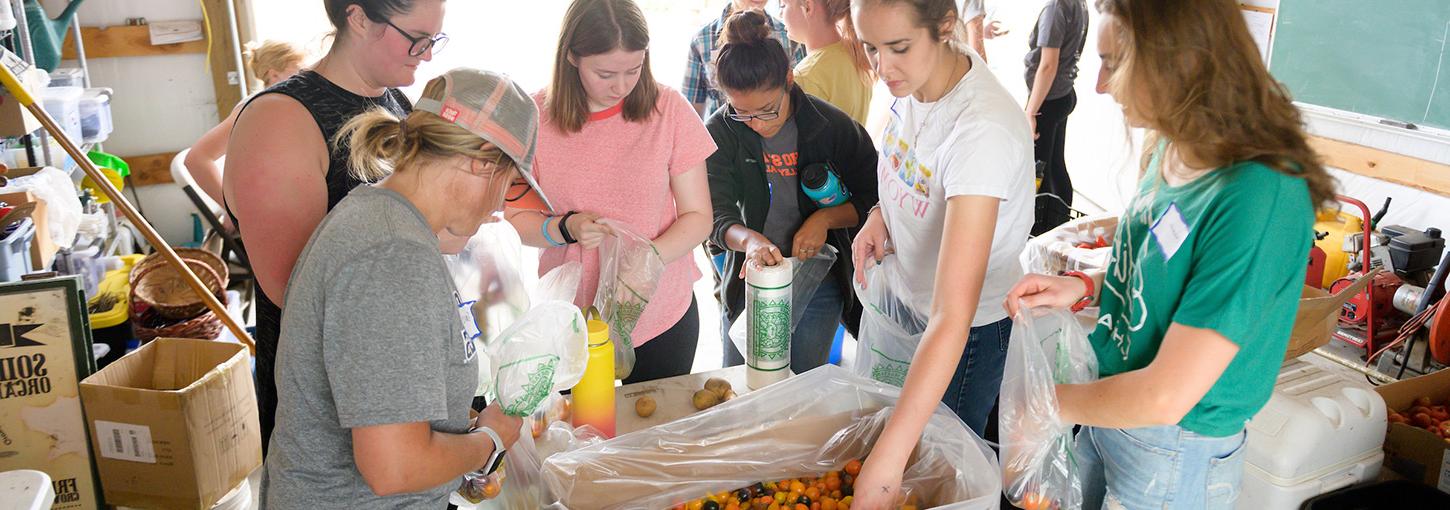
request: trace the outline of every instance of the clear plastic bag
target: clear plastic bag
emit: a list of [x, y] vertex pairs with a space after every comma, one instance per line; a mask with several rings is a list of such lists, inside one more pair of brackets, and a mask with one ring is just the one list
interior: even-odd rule
[[507, 222], [493, 222], [483, 224], [458, 255], [444, 255], [462, 302], [471, 302], [475, 320], [481, 332], [484, 345], [491, 345], [498, 336], [530, 308], [530, 297], [520, 271], [521, 243], [516, 231]]
[[44, 201], [46, 205], [46, 222], [51, 241], [59, 248], [68, 249], [73, 247], [84, 212], [78, 196], [75, 184], [66, 172], [54, 167], [45, 167], [31, 175], [11, 178], [5, 186], [5, 192], [31, 191], [37, 200]]
[[1118, 221], [1118, 216], [1103, 214], [1080, 218], [1063, 224], [1029, 240], [1021, 256], [1022, 264], [1028, 273], [1055, 274], [1064, 271], [1100, 271], [1106, 269]]
[[[611, 509], [666, 508], [704, 495], [746, 487], [759, 481], [818, 474], [841, 469], [848, 460], [864, 458], [883, 429], [901, 390], [857, 377], [839, 367], [828, 365], [742, 396], [686, 418], [547, 457], [543, 465], [543, 480], [567, 508]], [[903, 490], [917, 497], [922, 508], [997, 509], [1001, 487], [995, 455], [943, 404], [930, 418], [903, 474]]]
[[1004, 493], [1013, 504], [1026, 508], [1074, 510], [1082, 507], [1082, 486], [1074, 450], [1072, 424], [1061, 422], [1055, 384], [1079, 384], [1096, 380], [1098, 369], [1096, 357], [1077, 318], [1065, 309], [1025, 309], [1015, 317], [1000, 394], [1000, 430]]
[[497, 401], [507, 415], [525, 418], [539, 410], [551, 394], [573, 387], [582, 377], [588, 360], [586, 331], [582, 314], [573, 304], [562, 301], [549, 301], [537, 305], [501, 334], [492, 354], [497, 368], [496, 385]]
[[899, 387], [903, 385], [912, 359], [928, 324], [928, 316], [914, 310], [907, 300], [911, 294], [899, 286], [906, 280], [900, 276], [899, 259], [895, 256], [887, 256], [882, 263], [865, 269], [866, 286], [855, 284], [855, 290], [863, 308], [857, 345], [856, 360], [852, 370], [858, 375]]
[[652, 241], [638, 234], [622, 223], [607, 222], [616, 235], [606, 237], [599, 248], [600, 273], [598, 287], [594, 303], [610, 327], [610, 336], [615, 348], [615, 374], [617, 379], [625, 379], [631, 374], [635, 361], [632, 333], [653, 296], [665, 266]]
[[572, 302], [582, 278], [582, 264], [577, 261], [571, 261], [554, 268], [540, 278], [533, 290], [531, 297], [533, 302], [556, 301]]
[[[791, 291], [792, 301], [791, 325], [792, 329], [799, 323], [820, 284], [829, 276], [838, 256], [836, 249], [830, 245], [825, 245], [814, 257], [803, 261], [794, 257], [790, 258], [792, 271]], [[743, 314], [732, 323], [729, 331], [730, 339], [740, 353], [747, 353], [747, 318]]]

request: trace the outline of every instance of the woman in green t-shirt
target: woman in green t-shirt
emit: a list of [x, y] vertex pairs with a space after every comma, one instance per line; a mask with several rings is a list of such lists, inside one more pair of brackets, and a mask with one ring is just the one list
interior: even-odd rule
[[1097, 88], [1121, 103], [1127, 123], [1149, 130], [1140, 189], [1121, 218], [1106, 274], [1027, 275], [1010, 293], [1006, 304], [1014, 314], [1020, 306], [1082, 306], [1097, 300], [1102, 310], [1090, 340], [1099, 359], [1100, 381], [1057, 387], [1063, 422], [1085, 425], [1077, 438], [1077, 457], [1082, 468], [1085, 508], [1232, 508], [1239, 492], [1245, 423], [1268, 401], [1282, 361], [1303, 285], [1315, 207], [1333, 201], [1334, 183], [1307, 142], [1300, 115], [1283, 88], [1272, 80], [1232, 0], [1186, 0], [1170, 3], [1135, 0], [1097, 0], [1103, 16], [1097, 46], [1103, 61]]

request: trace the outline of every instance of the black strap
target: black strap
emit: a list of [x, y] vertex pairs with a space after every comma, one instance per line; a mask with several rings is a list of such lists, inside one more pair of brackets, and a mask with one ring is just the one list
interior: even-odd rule
[[569, 230], [567, 226], [567, 222], [573, 215], [577, 214], [577, 211], [570, 211], [561, 216], [558, 227], [565, 244], [574, 244], [578, 242]]

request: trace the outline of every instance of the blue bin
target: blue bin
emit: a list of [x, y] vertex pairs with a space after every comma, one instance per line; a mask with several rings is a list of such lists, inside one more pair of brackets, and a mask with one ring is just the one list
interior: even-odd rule
[[0, 240], [0, 281], [7, 282], [13, 282], [20, 281], [22, 276], [32, 272], [32, 261], [30, 248], [35, 235], [35, 228], [33, 220], [28, 217], [19, 222], [12, 232]]

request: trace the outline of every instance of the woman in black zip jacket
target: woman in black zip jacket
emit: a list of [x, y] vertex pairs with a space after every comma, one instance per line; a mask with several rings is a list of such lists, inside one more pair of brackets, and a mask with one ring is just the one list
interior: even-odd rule
[[[809, 303], [805, 313], [792, 335], [790, 368], [798, 374], [827, 363], [838, 320], [854, 335], [861, 311], [850, 282], [853, 271], [849, 247], [859, 225], [877, 199], [877, 152], [864, 128], [834, 106], [806, 94], [794, 84], [789, 57], [772, 37], [767, 17], [757, 9], [733, 14], [721, 34], [725, 43], [715, 59], [717, 86], [729, 104], [708, 118], [705, 125], [719, 148], [707, 161], [714, 220], [711, 242], [727, 251], [726, 270], [722, 279], [722, 336], [726, 367], [744, 363], [743, 357], [728, 337], [729, 325], [744, 312], [745, 284], [742, 278], [746, 262], [770, 267], [789, 257], [811, 259], [828, 244], [837, 249], [838, 260]], [[827, 165], [850, 195], [846, 202], [823, 207], [805, 194], [800, 183], [801, 172]]]

